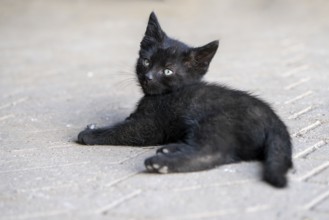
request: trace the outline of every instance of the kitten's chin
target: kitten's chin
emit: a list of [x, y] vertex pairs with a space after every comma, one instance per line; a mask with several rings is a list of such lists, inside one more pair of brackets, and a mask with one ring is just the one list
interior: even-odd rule
[[144, 94], [147, 95], [159, 95], [169, 93], [172, 91], [171, 88], [169, 88], [159, 83], [153, 82], [151, 82], [140, 80], [140, 85]]
[[143, 93], [146, 95], [159, 95], [167, 93], [171, 92], [169, 91], [168, 91], [165, 89], [157, 87], [149, 86], [142, 86]]
[[165, 93], [164, 91], [157, 89], [146, 88], [142, 88], [145, 95], [159, 95]]

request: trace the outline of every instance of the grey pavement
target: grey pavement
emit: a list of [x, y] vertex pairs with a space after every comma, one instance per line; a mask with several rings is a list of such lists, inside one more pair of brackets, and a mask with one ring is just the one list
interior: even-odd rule
[[[329, 100], [329, 1], [288, 0], [220, 1], [173, 0], [153, 1], [149, 0], [125, 1], [98, 0], [92, 1], [0, 0], [0, 214], [0, 219], [184, 219], [270, 219], [329, 220], [329, 122], [328, 118]], [[200, 46], [216, 39], [221, 39], [220, 48], [210, 67], [206, 80], [225, 84], [235, 88], [247, 90], [271, 103], [281, 117], [287, 124], [293, 138], [295, 170], [289, 173], [290, 186], [282, 190], [275, 189], [261, 181], [261, 164], [255, 162], [226, 165], [209, 171], [181, 174], [158, 175], [144, 173], [143, 159], [155, 153], [156, 147], [81, 146], [74, 142], [79, 131], [92, 122], [99, 126], [112, 124], [125, 118], [132, 110], [141, 94], [133, 72], [140, 40], [145, 30], [148, 15], [152, 10], [156, 12], [163, 28], [169, 35], [195, 46]]]

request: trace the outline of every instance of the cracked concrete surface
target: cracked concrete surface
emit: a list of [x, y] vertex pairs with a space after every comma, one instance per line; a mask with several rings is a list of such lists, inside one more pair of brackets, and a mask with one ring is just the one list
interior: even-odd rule
[[[272, 1], [260, 0], [248, 1], [182, 0], [146, 1], [82, 0], [78, 1], [2, 0], [0, 4], [0, 166], [0, 219], [231, 219], [322, 219], [329, 219], [329, 122], [328, 118], [329, 22], [329, 5], [327, 1], [284, 0]], [[164, 30], [170, 35], [192, 45], [199, 46], [216, 39], [222, 40], [219, 51], [212, 63], [205, 80], [226, 84], [232, 87], [250, 91], [269, 102], [287, 124], [293, 138], [295, 170], [289, 174], [290, 183], [288, 188], [279, 191], [260, 181], [261, 166], [258, 162], [227, 165], [208, 171], [184, 174], [157, 175], [144, 173], [143, 160], [154, 153], [157, 147], [80, 146], [74, 142], [79, 131], [88, 124], [107, 125], [123, 119], [130, 113], [141, 94], [135, 80], [133, 71], [140, 40], [145, 30], [148, 16], [152, 9], [156, 12]]]

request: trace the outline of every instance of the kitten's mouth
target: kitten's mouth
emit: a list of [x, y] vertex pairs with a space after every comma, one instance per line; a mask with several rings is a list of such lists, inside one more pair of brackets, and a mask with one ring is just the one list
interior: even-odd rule
[[145, 94], [152, 95], [158, 94], [161, 92], [157, 91], [156, 87], [148, 85], [148, 83], [145, 84], [147, 85], [142, 86], [143, 90]]
[[162, 94], [164, 92], [163, 89], [160, 88], [160, 85], [156, 85], [156, 84], [150, 81], [142, 81], [141, 84], [143, 92], [148, 95], [155, 95]]

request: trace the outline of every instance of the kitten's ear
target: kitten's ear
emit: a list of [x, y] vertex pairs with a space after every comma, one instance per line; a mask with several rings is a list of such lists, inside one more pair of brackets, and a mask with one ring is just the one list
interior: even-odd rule
[[159, 42], [162, 42], [165, 36], [165, 34], [161, 28], [161, 27], [156, 16], [154, 12], [153, 11], [150, 15], [147, 27], [145, 34], [146, 37], [152, 38]]
[[209, 64], [214, 56], [218, 48], [219, 42], [220, 41], [216, 40], [209, 43], [204, 46], [192, 49], [192, 51], [191, 55], [193, 56], [194, 60], [201, 64], [209, 65]]
[[216, 40], [209, 43], [204, 46], [191, 49], [189, 53], [185, 62], [187, 66], [196, 70], [201, 74], [205, 74], [208, 68], [210, 63], [216, 52], [218, 48], [219, 42], [220, 41]]

